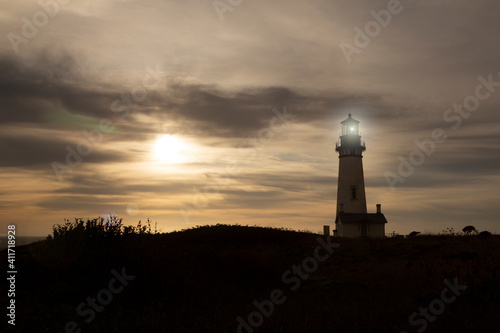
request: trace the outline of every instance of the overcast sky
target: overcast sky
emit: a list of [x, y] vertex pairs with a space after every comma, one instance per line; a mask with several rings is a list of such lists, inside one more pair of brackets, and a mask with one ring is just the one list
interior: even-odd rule
[[471, 223], [478, 229], [500, 233], [500, 38], [499, 3], [490, 0], [338, 1], [188, 0], [74, 0], [66, 1], [42, 0], [45, 10], [34, 0], [17, 2], [1, 0], [0, 85], [0, 233], [5, 233], [7, 224], [16, 223], [20, 235], [47, 235], [53, 224], [77, 217], [90, 218], [112, 213], [124, 218], [125, 225], [149, 218], [165, 231], [217, 223], [272, 226], [320, 231], [325, 223], [333, 226], [336, 203], [338, 157], [334, 149], [342, 121], [350, 113], [360, 121], [360, 129], [367, 148], [363, 158], [368, 209], [372, 213], [379, 202], [387, 219], [386, 232], [441, 232], [448, 227], [458, 230]]

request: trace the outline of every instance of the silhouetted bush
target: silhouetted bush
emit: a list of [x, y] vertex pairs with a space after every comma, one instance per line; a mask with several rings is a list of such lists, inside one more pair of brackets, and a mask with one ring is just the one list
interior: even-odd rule
[[123, 218], [119, 218], [115, 215], [111, 215], [107, 217], [99, 217], [85, 221], [81, 218], [75, 218], [74, 223], [66, 219], [64, 224], [58, 224], [53, 226], [53, 235], [50, 235], [46, 238], [50, 241], [61, 243], [65, 243], [83, 239], [92, 242], [113, 239], [121, 235], [142, 234], [157, 234], [156, 224], [153, 232], [149, 218], [143, 226], [140, 220], [137, 226], [123, 226]]

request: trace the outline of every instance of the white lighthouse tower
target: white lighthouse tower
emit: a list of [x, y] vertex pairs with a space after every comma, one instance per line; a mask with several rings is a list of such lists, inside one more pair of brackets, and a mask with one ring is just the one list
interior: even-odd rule
[[384, 237], [386, 220], [380, 209], [381, 205], [377, 204], [377, 213], [368, 215], [367, 210], [362, 159], [362, 154], [366, 149], [364, 142], [361, 141], [361, 137], [359, 133], [359, 121], [352, 118], [350, 113], [348, 118], [341, 122], [342, 129], [342, 133], [336, 145], [336, 150], [339, 155], [338, 187], [337, 196], [336, 218], [335, 222], [336, 226], [336, 235], [343, 237]]
[[336, 150], [339, 154], [338, 190], [337, 193], [337, 214], [341, 211], [352, 213], [367, 213], [364, 179], [362, 159], [362, 153], [366, 148], [359, 134], [359, 122], [351, 117], [350, 113], [348, 118], [341, 122], [342, 128], [342, 133], [336, 145]]

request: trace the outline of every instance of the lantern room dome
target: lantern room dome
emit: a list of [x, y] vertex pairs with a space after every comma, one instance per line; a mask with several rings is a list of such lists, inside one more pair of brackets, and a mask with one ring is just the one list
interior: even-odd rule
[[349, 112], [348, 118], [341, 122], [342, 125], [351, 123], [355, 124], [359, 124], [359, 121], [351, 117], [351, 115]]

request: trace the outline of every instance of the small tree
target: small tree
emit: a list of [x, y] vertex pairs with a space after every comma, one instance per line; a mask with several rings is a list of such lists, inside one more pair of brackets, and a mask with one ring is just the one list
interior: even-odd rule
[[470, 225], [465, 227], [462, 230], [465, 234], [470, 235], [472, 232], [477, 233], [478, 233], [478, 232], [474, 226]]

